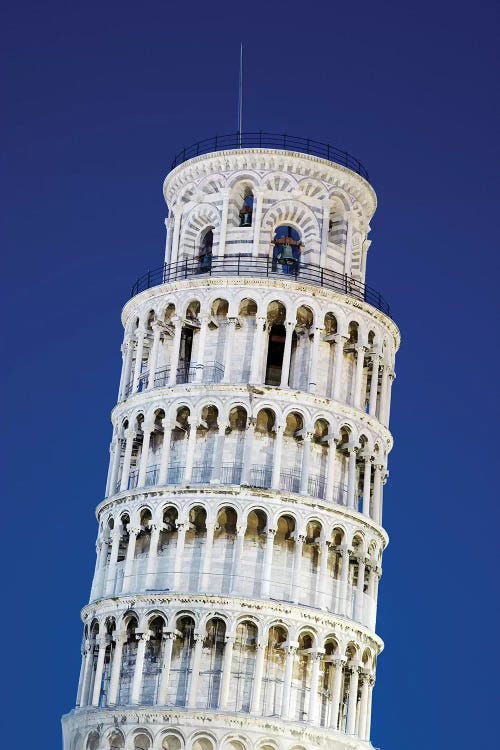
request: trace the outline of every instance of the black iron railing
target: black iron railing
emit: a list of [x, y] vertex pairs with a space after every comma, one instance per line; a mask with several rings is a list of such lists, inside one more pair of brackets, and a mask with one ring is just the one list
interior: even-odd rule
[[132, 297], [144, 290], [157, 285], [194, 278], [219, 277], [229, 276], [282, 278], [287, 280], [305, 283], [330, 289], [366, 302], [390, 316], [391, 312], [389, 305], [378, 291], [351, 277], [319, 266], [315, 264], [298, 262], [288, 266], [282, 266], [274, 259], [267, 256], [254, 257], [248, 254], [239, 254], [212, 257], [210, 264], [201, 265], [198, 259], [188, 259], [171, 264], [165, 264], [146, 273], [137, 279], [131, 290]]
[[287, 150], [311, 155], [334, 162], [351, 170], [368, 180], [368, 172], [360, 161], [346, 151], [328, 143], [324, 143], [313, 139], [299, 137], [286, 134], [279, 134], [260, 131], [254, 132], [234, 133], [219, 135], [199, 141], [185, 148], [175, 156], [171, 165], [172, 169], [189, 159], [208, 153], [227, 150], [255, 148]]

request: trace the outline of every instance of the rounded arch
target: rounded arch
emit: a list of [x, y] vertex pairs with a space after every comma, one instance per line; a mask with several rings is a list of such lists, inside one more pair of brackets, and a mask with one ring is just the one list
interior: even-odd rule
[[313, 211], [305, 204], [299, 201], [293, 200], [286, 200], [272, 205], [263, 216], [262, 225], [263, 230], [271, 232], [278, 226], [285, 225], [293, 227], [301, 234], [303, 241], [309, 244], [319, 241], [319, 223]]

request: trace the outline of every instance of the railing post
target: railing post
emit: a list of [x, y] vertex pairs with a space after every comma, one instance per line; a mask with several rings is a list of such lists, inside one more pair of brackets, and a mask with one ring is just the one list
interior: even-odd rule
[[185, 264], [185, 272], [184, 277], [185, 279], [187, 278], [188, 266], [188, 262], [186, 257]]
[[266, 261], [266, 276], [269, 276], [269, 256], [267, 256]]
[[150, 288], [150, 270], [148, 267], [147, 276], [147, 288]]
[[217, 149], [218, 137], [217, 133], [215, 137], [215, 143], [214, 148], [215, 152]]
[[324, 284], [323, 281], [324, 270], [322, 267], [321, 270], [321, 284], [322, 288]]
[[348, 276], [346, 273], [344, 276], [344, 290], [347, 295], [348, 289]]
[[241, 253], [238, 253], [237, 270], [237, 274], [239, 277], [240, 273], [240, 261]]
[[283, 146], [285, 150], [286, 148], [286, 143], [287, 135], [285, 134], [283, 134]]
[[262, 130], [260, 130], [259, 133], [259, 147], [262, 147]]

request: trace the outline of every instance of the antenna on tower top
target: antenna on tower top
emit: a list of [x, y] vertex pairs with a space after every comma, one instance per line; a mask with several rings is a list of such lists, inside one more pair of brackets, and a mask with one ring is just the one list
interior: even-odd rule
[[238, 113], [238, 140], [239, 146], [241, 149], [242, 141], [242, 124], [243, 104], [242, 100], [243, 92], [243, 45], [244, 44], [240, 43], [240, 61], [239, 84], [239, 90]]

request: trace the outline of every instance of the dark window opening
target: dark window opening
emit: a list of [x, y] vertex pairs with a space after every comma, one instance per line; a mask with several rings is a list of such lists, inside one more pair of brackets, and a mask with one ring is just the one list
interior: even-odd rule
[[212, 258], [213, 240], [213, 232], [210, 228], [203, 236], [201, 241], [199, 255], [199, 259], [198, 257], [200, 268], [203, 270], [209, 270], [211, 267]]
[[191, 359], [193, 339], [193, 330], [190, 328], [182, 328], [180, 347], [179, 366], [179, 370], [187, 381], [189, 375], [189, 371], [191, 364]]
[[286, 335], [285, 326], [281, 324], [271, 326], [269, 337], [269, 342], [267, 358], [265, 384], [275, 386], [279, 386], [281, 382], [281, 375]]

